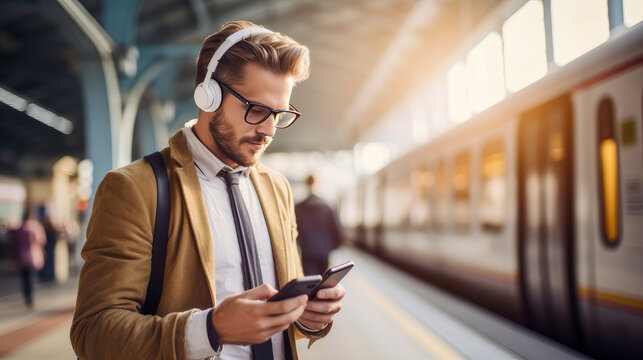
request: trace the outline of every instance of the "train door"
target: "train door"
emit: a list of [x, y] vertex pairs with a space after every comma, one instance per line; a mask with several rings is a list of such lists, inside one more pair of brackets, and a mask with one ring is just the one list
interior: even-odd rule
[[577, 188], [581, 189], [577, 202], [577, 237], [579, 244], [579, 307], [591, 354], [601, 358], [640, 359], [643, 352], [643, 267], [643, 166], [643, 58], [639, 57], [632, 65], [575, 92], [574, 97], [577, 131]]
[[530, 326], [547, 335], [561, 340], [570, 345], [577, 345], [578, 321], [575, 297], [573, 203], [573, 139], [572, 134], [573, 122], [570, 97], [565, 95], [521, 115], [519, 127], [518, 182], [519, 220], [518, 249], [520, 285], [526, 320]]

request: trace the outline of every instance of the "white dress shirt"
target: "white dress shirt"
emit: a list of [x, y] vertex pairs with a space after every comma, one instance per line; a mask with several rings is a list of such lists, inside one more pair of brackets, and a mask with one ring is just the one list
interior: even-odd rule
[[[242, 264], [237, 235], [225, 181], [216, 175], [225, 168], [234, 172], [243, 172], [239, 186], [250, 217], [255, 238], [264, 282], [276, 287], [275, 267], [269, 234], [261, 206], [253, 184], [249, 176], [249, 169], [241, 166], [233, 170], [212, 154], [191, 130], [197, 120], [191, 120], [183, 130], [188, 146], [196, 165], [199, 180], [207, 212], [213, 244], [215, 264], [216, 301], [218, 305], [227, 298], [245, 291], [242, 274]], [[188, 359], [202, 359], [215, 355], [208, 340], [206, 325], [208, 309], [192, 314], [188, 322], [186, 332], [186, 352]], [[251, 347], [246, 345], [224, 345], [220, 358], [226, 360], [252, 360]], [[272, 337], [272, 344], [274, 360], [285, 360], [283, 334], [279, 332]]]

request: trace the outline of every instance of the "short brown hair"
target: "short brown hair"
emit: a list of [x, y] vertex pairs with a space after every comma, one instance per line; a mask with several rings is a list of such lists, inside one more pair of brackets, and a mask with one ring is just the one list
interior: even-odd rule
[[[224, 54], [219, 63], [213, 77], [219, 81], [229, 84], [237, 84], [241, 82], [241, 67], [249, 62], [254, 62], [274, 73], [293, 77], [295, 84], [304, 80], [309, 76], [310, 55], [307, 47], [298, 43], [290, 37], [277, 33], [252, 35], [237, 43]], [[202, 82], [207, 72], [207, 66], [218, 47], [232, 34], [244, 28], [261, 26], [248, 21], [233, 21], [224, 24], [220, 30], [206, 38], [197, 58], [196, 85]]]

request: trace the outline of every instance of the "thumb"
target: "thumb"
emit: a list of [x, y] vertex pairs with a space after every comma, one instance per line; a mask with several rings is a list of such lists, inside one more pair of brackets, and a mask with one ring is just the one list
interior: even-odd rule
[[262, 285], [252, 289], [246, 291], [239, 296], [242, 298], [252, 300], [264, 300], [272, 296], [277, 293], [277, 290], [273, 288], [270, 284], [266, 283]]

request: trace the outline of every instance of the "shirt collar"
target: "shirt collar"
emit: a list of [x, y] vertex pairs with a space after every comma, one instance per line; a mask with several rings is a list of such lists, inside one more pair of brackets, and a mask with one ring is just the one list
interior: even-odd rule
[[242, 166], [233, 169], [227, 165], [213, 154], [198, 138], [192, 129], [198, 120], [194, 119], [185, 124], [183, 132], [187, 140], [188, 146], [198, 171], [200, 172], [209, 180], [216, 178], [219, 172], [224, 169], [233, 173], [242, 172], [243, 176], [249, 176], [249, 168]]

